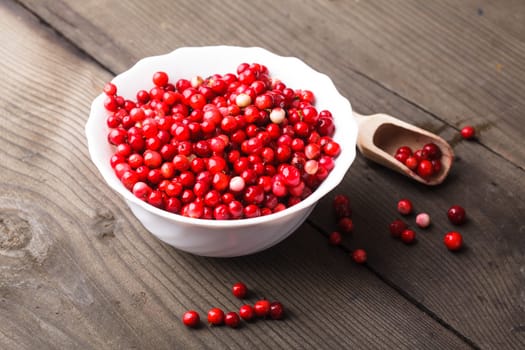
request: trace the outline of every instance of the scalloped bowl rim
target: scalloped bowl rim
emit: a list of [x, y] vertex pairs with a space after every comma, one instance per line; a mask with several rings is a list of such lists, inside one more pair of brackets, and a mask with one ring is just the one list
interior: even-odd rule
[[[85, 129], [90, 157], [109, 186], [127, 200], [136, 204], [149, 212], [175, 222], [182, 222], [187, 224], [213, 228], [220, 227], [224, 228], [233, 226], [238, 227], [260, 224], [276, 219], [292, 215], [315, 204], [341, 182], [354, 160], [356, 155], [357, 125], [352, 115], [351, 103], [343, 96], [339, 92], [330, 78], [326, 75], [315, 70], [296, 57], [280, 56], [259, 47], [215, 46], [202, 46], [200, 47], [181, 47], [167, 54], [147, 57], [140, 60], [132, 67], [113, 78], [112, 82], [118, 87], [118, 93], [126, 98], [132, 98], [134, 93], [126, 90], [125, 81], [145, 70], [151, 73], [149, 77], [167, 63], [185, 57], [193, 57], [196, 52], [210, 52], [219, 53], [225, 51], [238, 58], [234, 63], [232, 59], [232, 66], [228, 71], [220, 72], [209, 72], [210, 75], [214, 73], [224, 74], [230, 72], [234, 73], [238, 64], [249, 61], [263, 64], [267, 66], [271, 76], [280, 79], [279, 74], [274, 73], [276, 67], [295, 67], [297, 71], [311, 75], [325, 88], [331, 89], [330, 96], [333, 101], [337, 101], [337, 105], [347, 113], [348, 130], [344, 130], [344, 144], [340, 155], [335, 160], [335, 166], [319, 187], [309, 196], [298, 203], [279, 212], [264, 216], [232, 220], [213, 220], [192, 218], [172, 213], [155, 207], [139, 199], [119, 181], [109, 163], [109, 157], [105, 158], [103, 154], [110, 146], [108, 142], [97, 142], [97, 134], [103, 129], [105, 133], [104, 140], [106, 140], [107, 128], [105, 122], [106, 116], [103, 103], [105, 97], [103, 93], [97, 96], [92, 103], [89, 117]], [[292, 86], [286, 77], [282, 81], [288, 86], [295, 89], [307, 89], [303, 86]], [[336, 129], [336, 136], [340, 128], [337, 124], [343, 116], [337, 116], [333, 112]], [[315, 107], [319, 110], [326, 109], [333, 111], [329, 106], [318, 107], [318, 100]], [[177, 78], [192, 78], [187, 76], [174, 77], [170, 75], [170, 79]], [[148, 87], [154, 87], [150, 81], [144, 81]], [[318, 93], [311, 89], [317, 97]]]

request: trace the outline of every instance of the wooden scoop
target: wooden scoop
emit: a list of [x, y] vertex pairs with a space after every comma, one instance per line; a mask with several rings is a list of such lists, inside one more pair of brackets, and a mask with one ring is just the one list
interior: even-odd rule
[[[454, 154], [450, 145], [440, 137], [425, 130], [385, 114], [376, 114], [368, 116], [364, 116], [354, 112], [354, 115], [358, 123], [359, 127], [357, 142], [357, 146], [362, 155], [369, 159], [414, 179], [426, 185], [437, 185], [443, 182], [448, 174], [454, 159]], [[442, 156], [441, 160], [442, 166], [441, 170], [427, 179], [422, 178], [399, 161], [394, 158], [397, 149], [402, 146], [408, 146], [413, 150], [421, 149], [424, 145], [431, 142], [435, 143], [442, 150]]]

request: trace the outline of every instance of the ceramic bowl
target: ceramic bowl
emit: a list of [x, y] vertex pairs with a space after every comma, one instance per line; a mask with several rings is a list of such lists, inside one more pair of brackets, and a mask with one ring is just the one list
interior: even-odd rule
[[181, 250], [198, 255], [216, 257], [232, 257], [250, 254], [269, 248], [289, 236], [304, 222], [319, 200], [337, 186], [346, 174], [356, 155], [357, 126], [352, 114], [351, 106], [348, 100], [340, 94], [329, 77], [316, 71], [297, 58], [279, 56], [261, 48], [252, 47], [212, 46], [210, 47], [188, 47], [180, 48], [168, 54], [145, 58], [141, 60], [128, 70], [115, 77], [112, 82], [117, 85], [119, 94], [128, 99], [134, 99], [137, 90], [153, 88], [151, 77], [157, 71], [166, 71], [172, 80], [182, 78], [190, 79], [197, 75], [205, 77], [214, 74], [235, 73], [238, 65], [244, 62], [265, 64], [268, 68], [271, 76], [280, 79], [289, 87], [296, 89], [309, 89], [315, 93], [317, 110], [327, 109], [332, 112], [336, 129], [333, 139], [341, 145], [341, 153], [335, 161], [335, 166], [325, 181], [308, 197], [299, 203], [280, 212], [260, 217], [235, 220], [210, 220], [190, 218], [168, 212], [154, 207], [139, 199], [124, 187], [114, 173], [109, 161], [114, 149], [107, 141], [108, 128], [106, 124], [107, 113], [103, 107], [104, 94], [100, 95], [94, 99], [86, 126], [86, 132], [90, 156], [109, 187], [119, 194], [145, 228], [159, 239]]

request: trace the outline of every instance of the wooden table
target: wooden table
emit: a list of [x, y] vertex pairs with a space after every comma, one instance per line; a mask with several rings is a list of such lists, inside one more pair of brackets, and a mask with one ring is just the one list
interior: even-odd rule
[[[313, 349], [362, 348], [461, 349], [525, 349], [525, 146], [525, 2], [520, 0], [358, 1], [199, 1], [4, 0], [0, 4], [0, 161], [0, 349], [87, 349], [282, 348]], [[359, 113], [386, 112], [439, 134], [453, 145], [458, 158], [446, 183], [436, 188], [427, 187], [358, 157], [340, 186], [321, 203], [303, 226], [283, 243], [258, 254], [230, 259], [205, 258], [183, 253], [158, 241], [139, 224], [122, 200], [107, 187], [88, 157], [84, 129], [91, 100], [101, 92], [103, 84], [144, 56], [166, 53], [178, 47], [219, 44], [264, 47], [278, 54], [298, 57], [330, 77]], [[262, 296], [281, 300], [289, 312], [283, 321], [258, 321], [235, 330], [224, 327], [185, 328], [180, 320], [183, 312], [193, 307], [204, 314], [212, 305], [234, 311], [241, 303], [230, 295], [229, 287], [240, 279], [252, 289], [249, 303]], [[431, 214], [434, 224], [427, 230], [418, 229], [417, 243], [411, 247], [389, 237], [388, 224], [397, 217], [396, 201], [404, 196], [413, 200], [417, 209]], [[333, 221], [324, 219], [337, 192], [351, 196], [355, 232], [344, 239], [343, 250], [328, 245], [326, 235], [335, 228]], [[467, 247], [454, 255], [442, 245], [443, 233], [455, 228], [446, 220], [446, 211], [451, 204], [462, 204], [468, 212], [468, 222], [460, 228]], [[353, 263], [347, 252], [358, 247], [367, 249], [369, 260], [364, 267]], [[458, 136], [461, 126], [472, 123], [479, 133], [476, 141], [464, 141]], [[406, 219], [414, 226], [414, 216]]]

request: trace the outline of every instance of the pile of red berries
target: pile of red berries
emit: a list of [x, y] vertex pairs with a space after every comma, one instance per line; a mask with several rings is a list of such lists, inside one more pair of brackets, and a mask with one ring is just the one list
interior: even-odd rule
[[[339, 194], [334, 197], [333, 206], [339, 230], [331, 232], [328, 237], [330, 244], [338, 246], [342, 243], [343, 236], [340, 232], [347, 233], [353, 232], [354, 227], [353, 222], [351, 218], [352, 212], [350, 205], [350, 201], [348, 196], [341, 194]], [[363, 249], [354, 249], [351, 253], [352, 259], [359, 264], [364, 264], [367, 259], [367, 252]]]
[[332, 115], [328, 110], [316, 111], [314, 94], [310, 91], [290, 88], [280, 81], [272, 78], [264, 65], [242, 63], [237, 68], [236, 73], [216, 74], [206, 78], [196, 77], [171, 81], [165, 72], [156, 72], [152, 79], [155, 86], [149, 90], [137, 91], [135, 100], [126, 100], [117, 94], [117, 87], [109, 82], [105, 86], [108, 134], [108, 142], [116, 148], [109, 162], [122, 183], [139, 198], [156, 207], [192, 218], [215, 219], [235, 219], [256, 217], [280, 211], [299, 202], [311, 194], [328, 175], [334, 166], [334, 158], [340, 154], [340, 145], [332, 139], [335, 128]]
[[[409, 244], [413, 243], [416, 238], [416, 232], [409, 228], [406, 222], [400, 219], [397, 219], [389, 224], [389, 230], [392, 237], [401, 239], [404, 243]], [[456, 231], [451, 231], [446, 233], [443, 239], [445, 246], [450, 250], [455, 251], [461, 249], [463, 242], [462, 235]], [[447, 216], [450, 222], [455, 225], [462, 225], [466, 220], [466, 213], [464, 208], [458, 205], [452, 205], [447, 212]], [[413, 203], [408, 199], [403, 199], [397, 202], [397, 209], [399, 213], [405, 216], [410, 215], [413, 211]], [[427, 228], [430, 224], [430, 216], [426, 213], [419, 213], [416, 217], [416, 225], [422, 228]]]
[[403, 146], [398, 148], [394, 156], [399, 161], [409, 168], [411, 170], [417, 173], [422, 179], [428, 179], [432, 176], [439, 173], [442, 167], [441, 161], [442, 153], [441, 149], [434, 143], [427, 143], [422, 148], [413, 152], [411, 148], [407, 146]]
[[[235, 329], [240, 325], [241, 319], [247, 322], [252, 320], [256, 317], [266, 319], [279, 320], [283, 319], [285, 314], [284, 307], [281, 302], [277, 301], [271, 302], [265, 299], [261, 299], [255, 302], [253, 306], [249, 304], [244, 304], [239, 308], [238, 313], [233, 311], [225, 313], [222, 309], [215, 307], [210, 309], [207, 314], [207, 320], [209, 324], [215, 326], [226, 325]], [[194, 310], [188, 310], [183, 315], [182, 320], [185, 325], [192, 328], [200, 326], [200, 316], [198, 312]], [[248, 291], [247, 287], [244, 283], [238, 282], [232, 286], [232, 294], [239, 299], [244, 299]]]

